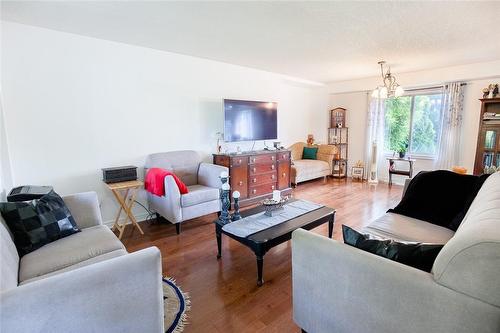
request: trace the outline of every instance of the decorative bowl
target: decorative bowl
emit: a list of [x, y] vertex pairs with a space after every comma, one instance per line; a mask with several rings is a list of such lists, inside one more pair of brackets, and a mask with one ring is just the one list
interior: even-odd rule
[[261, 202], [262, 204], [265, 208], [265, 215], [271, 217], [276, 215], [284, 209], [283, 207], [286, 202], [289, 200], [286, 196], [285, 198], [281, 198], [281, 200], [279, 201], [275, 201], [271, 199], [265, 199]]

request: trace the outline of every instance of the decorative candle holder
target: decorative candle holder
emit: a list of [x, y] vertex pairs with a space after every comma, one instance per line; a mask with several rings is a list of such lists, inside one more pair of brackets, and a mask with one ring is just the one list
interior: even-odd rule
[[[219, 220], [225, 224], [231, 222], [231, 217], [230, 219], [229, 211], [231, 204], [229, 197], [230, 187], [229, 182], [228, 184], [227, 179], [230, 177], [224, 177], [220, 176], [222, 182], [223, 181], [221, 188], [220, 194], [221, 206], [221, 212], [219, 218]], [[225, 181], [222, 180], [225, 179]]]
[[231, 220], [234, 221], [241, 219], [241, 216], [239, 210], [239, 203], [240, 193], [239, 191], [235, 191], [233, 192], [234, 206], [234, 211], [231, 217]]

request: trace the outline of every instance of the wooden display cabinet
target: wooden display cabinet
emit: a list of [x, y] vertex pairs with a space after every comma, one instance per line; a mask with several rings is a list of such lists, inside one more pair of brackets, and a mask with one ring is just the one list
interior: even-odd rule
[[500, 167], [500, 98], [492, 98], [490, 99], [480, 99], [481, 103], [481, 110], [478, 134], [476, 154], [474, 169], [474, 174], [479, 175], [483, 173], [485, 168], [493, 166], [497, 168]]

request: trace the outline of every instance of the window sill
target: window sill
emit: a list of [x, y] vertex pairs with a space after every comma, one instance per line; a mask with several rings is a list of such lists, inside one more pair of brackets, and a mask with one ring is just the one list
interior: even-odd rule
[[[409, 154], [404, 157], [406, 158], [410, 157], [409, 158], [417, 160], [436, 160], [436, 156], [422, 155]], [[399, 156], [393, 156], [393, 154], [391, 153], [385, 153], [384, 156], [386, 158], [395, 158]]]

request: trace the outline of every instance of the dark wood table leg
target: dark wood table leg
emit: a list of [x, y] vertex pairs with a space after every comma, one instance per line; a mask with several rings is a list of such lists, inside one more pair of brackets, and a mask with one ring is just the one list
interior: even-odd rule
[[217, 259], [221, 258], [221, 237], [222, 237], [220, 229], [217, 226], [216, 228], [216, 235], [218, 251], [217, 255]]
[[333, 234], [334, 220], [335, 214], [332, 214], [329, 219], [328, 224], [328, 237], [331, 238], [332, 238]]
[[258, 270], [257, 284], [259, 287], [263, 285], [264, 281], [263, 280], [263, 255], [256, 255], [257, 263], [257, 272]]

